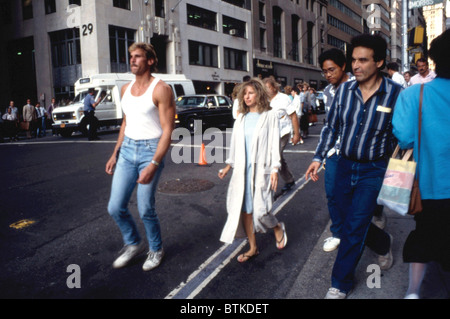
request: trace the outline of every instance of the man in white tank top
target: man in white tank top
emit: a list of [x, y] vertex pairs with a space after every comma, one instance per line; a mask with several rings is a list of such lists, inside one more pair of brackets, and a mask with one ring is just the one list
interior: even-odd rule
[[175, 107], [174, 95], [169, 85], [151, 75], [156, 69], [158, 59], [152, 45], [145, 43], [136, 43], [129, 47], [131, 72], [136, 75], [136, 79], [122, 88], [122, 106], [124, 114], [122, 124], [116, 145], [113, 153], [106, 165], [106, 173], [113, 176], [110, 200], [108, 206], [108, 212], [116, 222], [122, 234], [125, 245], [119, 256], [113, 263], [113, 268], [123, 268], [135, 257], [145, 249], [145, 244], [138, 232], [133, 219], [128, 209], [128, 204], [133, 191], [137, 184], [137, 202], [140, 216], [144, 224], [149, 247], [148, 257], [143, 266], [144, 271], [150, 270], [160, 265], [164, 252], [162, 246], [161, 234], [159, 220], [155, 210], [155, 194], [159, 178], [164, 165], [164, 157], [170, 147], [172, 131], [174, 127]]

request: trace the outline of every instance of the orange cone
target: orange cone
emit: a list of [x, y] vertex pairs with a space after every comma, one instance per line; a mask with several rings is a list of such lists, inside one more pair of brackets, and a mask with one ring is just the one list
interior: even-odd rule
[[202, 166], [207, 165], [208, 165], [207, 160], [206, 162], [205, 147], [204, 143], [202, 143], [201, 148], [199, 159], [198, 165]]

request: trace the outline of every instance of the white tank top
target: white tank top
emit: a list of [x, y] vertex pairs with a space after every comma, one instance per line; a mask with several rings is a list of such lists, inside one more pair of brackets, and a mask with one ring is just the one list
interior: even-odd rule
[[159, 112], [153, 101], [153, 91], [160, 79], [155, 77], [151, 84], [145, 93], [140, 96], [133, 96], [131, 93], [131, 89], [135, 82], [134, 79], [127, 88], [122, 99], [122, 109], [126, 117], [125, 136], [134, 140], [144, 140], [160, 138], [162, 134], [162, 129], [159, 117]]

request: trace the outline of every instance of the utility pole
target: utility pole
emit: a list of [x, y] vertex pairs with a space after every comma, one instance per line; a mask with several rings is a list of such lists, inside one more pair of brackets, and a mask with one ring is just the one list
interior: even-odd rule
[[408, 0], [402, 0], [402, 71], [404, 72], [409, 70], [409, 60], [407, 48], [408, 48]]

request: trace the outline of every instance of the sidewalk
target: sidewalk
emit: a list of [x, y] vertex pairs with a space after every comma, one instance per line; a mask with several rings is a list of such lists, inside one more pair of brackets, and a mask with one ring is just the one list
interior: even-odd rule
[[[394, 264], [389, 270], [381, 271], [380, 288], [369, 288], [367, 283], [374, 283], [370, 276], [374, 274], [373, 270], [366, 270], [370, 264], [377, 264], [377, 255], [366, 247], [356, 270], [356, 285], [352, 292], [348, 295], [348, 299], [403, 299], [408, 286], [408, 264], [403, 262], [402, 253], [404, 243], [411, 230], [416, 226], [412, 216], [403, 217], [396, 213], [385, 210], [387, 221], [385, 230], [393, 236], [393, 250]], [[331, 283], [331, 271], [338, 251], [324, 252], [322, 248], [324, 240], [331, 235], [329, 228], [330, 222], [319, 239], [287, 297], [287, 299], [323, 299]], [[428, 299], [435, 299], [450, 298], [450, 274], [444, 274], [436, 264], [432, 263], [428, 268], [422, 287], [421, 297]]]

